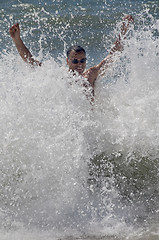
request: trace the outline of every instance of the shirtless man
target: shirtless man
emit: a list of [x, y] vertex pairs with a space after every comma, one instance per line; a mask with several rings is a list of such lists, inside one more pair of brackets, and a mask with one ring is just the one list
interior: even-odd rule
[[[129, 15], [128, 15], [123, 19], [124, 21], [119, 36], [110, 52], [108, 56], [98, 64], [97, 65], [92, 67], [85, 71], [86, 65], [86, 53], [84, 49], [82, 47], [78, 46], [73, 46], [68, 49], [67, 54], [67, 64], [69, 68], [69, 71], [76, 73], [76, 72], [80, 75], [87, 79], [89, 83], [92, 87], [94, 89], [95, 80], [96, 80], [99, 75], [103, 74], [112, 62], [113, 60], [113, 56], [116, 51], [120, 51], [124, 48], [123, 47], [121, 39], [123, 35], [127, 32], [129, 25], [129, 23], [133, 21], [133, 17]], [[33, 65], [41, 66], [41, 63], [33, 58], [30, 52], [24, 44], [20, 37], [20, 31], [19, 24], [17, 23], [12, 26], [9, 31], [11, 36], [20, 55], [24, 61], [29, 63]]]

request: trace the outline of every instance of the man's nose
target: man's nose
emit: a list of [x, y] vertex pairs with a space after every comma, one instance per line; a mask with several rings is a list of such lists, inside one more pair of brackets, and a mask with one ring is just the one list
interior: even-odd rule
[[77, 64], [78, 66], [82, 66], [82, 64], [79, 60]]

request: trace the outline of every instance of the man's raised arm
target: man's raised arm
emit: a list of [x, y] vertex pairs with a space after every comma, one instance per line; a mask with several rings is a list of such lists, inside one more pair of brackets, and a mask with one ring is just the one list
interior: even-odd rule
[[30, 52], [24, 44], [20, 37], [20, 30], [18, 22], [17, 24], [14, 24], [9, 30], [10, 36], [11, 36], [20, 55], [24, 61], [31, 64], [32, 65], [42, 66], [40, 65], [42, 64], [38, 61], [34, 60]]
[[121, 32], [118, 37], [114, 44], [114, 46], [112, 47], [108, 56], [96, 66], [98, 70], [98, 73], [99, 75], [108, 68], [113, 61], [112, 56], [113, 56], [115, 52], [120, 51], [124, 50], [123, 49], [123, 42], [122, 44], [123, 37], [126, 33], [129, 27], [130, 22], [133, 22], [134, 20], [132, 16], [130, 15], [126, 15], [128, 16], [125, 16], [123, 20], [124, 22], [122, 23]]
[[126, 33], [129, 27], [130, 22], [133, 22], [133, 17], [130, 15], [128, 15], [123, 19], [124, 21], [122, 25], [121, 32], [118, 37], [114, 44], [114, 46], [112, 47], [110, 52], [109, 55], [98, 64], [95, 66], [90, 68], [83, 74], [88, 80], [93, 88], [96, 80], [99, 75], [103, 75], [105, 74], [107, 69], [110, 67], [113, 62], [113, 57], [115, 52], [124, 50], [123, 49], [123, 45], [122, 41], [123, 37]]

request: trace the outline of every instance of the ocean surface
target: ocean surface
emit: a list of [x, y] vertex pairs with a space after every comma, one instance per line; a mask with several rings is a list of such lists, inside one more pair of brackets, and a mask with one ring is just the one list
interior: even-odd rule
[[[159, 88], [159, 1], [137, 0], [89, 0], [85, 1], [65, 0], [0, 0], [0, 137], [0, 240], [129, 240], [159, 240]], [[77, 44], [85, 48], [87, 55], [87, 68], [98, 63], [107, 56], [120, 31], [123, 17], [127, 14], [133, 15], [135, 21], [131, 25], [124, 41], [124, 50], [116, 55], [115, 60], [109, 68], [104, 76], [97, 79], [95, 87], [95, 100], [92, 105], [84, 94], [80, 82], [82, 78], [73, 76], [68, 72], [66, 62], [66, 51], [69, 46]], [[30, 67], [21, 59], [9, 35], [9, 28], [18, 21], [20, 25], [22, 39], [35, 58], [43, 63], [41, 67]]]

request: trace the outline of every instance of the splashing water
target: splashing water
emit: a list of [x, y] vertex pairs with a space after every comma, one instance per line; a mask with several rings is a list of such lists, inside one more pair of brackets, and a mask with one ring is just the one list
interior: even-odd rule
[[50, 53], [41, 68], [31, 68], [21, 61], [17, 53], [2, 51], [0, 58], [0, 107], [1, 111], [0, 118], [1, 127], [0, 152], [0, 239], [102, 239], [103, 235], [107, 239], [150, 239], [154, 236], [158, 237], [159, 233], [157, 225], [159, 208], [158, 204], [159, 190], [158, 184], [159, 172], [158, 152], [159, 146], [159, 120], [158, 88], [159, 44], [158, 36], [159, 26], [159, 21], [154, 19], [151, 14], [143, 12], [147, 16], [139, 15], [136, 30], [131, 29], [130, 34], [125, 42], [124, 50], [105, 76], [97, 80], [95, 91], [95, 102], [92, 106], [83, 93], [82, 87], [75, 82], [81, 80], [69, 74], [65, 66], [63, 57], [58, 59], [63, 64], [57, 63]]

